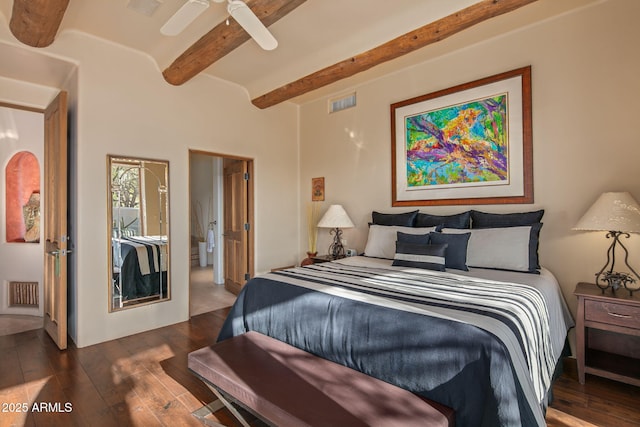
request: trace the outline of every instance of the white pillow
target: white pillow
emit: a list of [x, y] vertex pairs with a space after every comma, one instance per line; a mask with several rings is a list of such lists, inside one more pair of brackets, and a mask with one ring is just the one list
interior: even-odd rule
[[[467, 266], [472, 267], [510, 270], [526, 272], [535, 272], [537, 268], [537, 239], [532, 243], [532, 226], [493, 228], [464, 230], [444, 228], [441, 232], [452, 234], [471, 233], [467, 249]], [[535, 227], [538, 232], [540, 227]]]
[[435, 231], [436, 227], [415, 227], [393, 226], [385, 226], [372, 224], [369, 228], [369, 232], [367, 242], [364, 253], [366, 256], [373, 257], [390, 259], [394, 258], [396, 249], [397, 233], [400, 232], [408, 234], [426, 234]]

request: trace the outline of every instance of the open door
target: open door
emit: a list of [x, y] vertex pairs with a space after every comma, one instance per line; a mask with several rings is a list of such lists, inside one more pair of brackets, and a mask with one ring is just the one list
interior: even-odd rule
[[61, 350], [67, 348], [67, 256], [69, 252], [67, 248], [68, 241], [67, 230], [67, 179], [68, 175], [67, 162], [67, 92], [61, 92], [45, 110], [44, 121], [45, 126], [44, 133], [45, 142], [44, 149], [44, 237], [45, 241], [44, 248], [45, 253], [44, 270], [44, 328]]
[[251, 275], [252, 269], [251, 252], [249, 235], [251, 228], [249, 214], [250, 210], [248, 204], [250, 199], [249, 164], [247, 160], [225, 158], [223, 167], [224, 193], [224, 253], [225, 275], [225, 289], [237, 295]]

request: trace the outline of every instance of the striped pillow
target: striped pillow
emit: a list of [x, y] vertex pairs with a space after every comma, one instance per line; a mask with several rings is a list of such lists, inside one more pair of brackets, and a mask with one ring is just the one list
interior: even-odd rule
[[429, 245], [400, 242], [396, 242], [396, 252], [394, 257], [393, 266], [397, 266], [426, 269], [440, 271], [445, 271], [445, 254], [448, 244], [435, 244]]

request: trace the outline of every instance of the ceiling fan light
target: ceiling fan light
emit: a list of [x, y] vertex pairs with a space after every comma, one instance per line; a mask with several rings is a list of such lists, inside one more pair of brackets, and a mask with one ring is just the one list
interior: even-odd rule
[[228, 6], [228, 12], [238, 23], [258, 44], [263, 50], [273, 50], [278, 46], [278, 42], [274, 37], [248, 6], [243, 1], [237, 0], [230, 0]]
[[161, 34], [168, 36], [174, 36], [180, 33], [202, 13], [208, 8], [210, 3], [209, 0], [188, 0], [160, 29]]

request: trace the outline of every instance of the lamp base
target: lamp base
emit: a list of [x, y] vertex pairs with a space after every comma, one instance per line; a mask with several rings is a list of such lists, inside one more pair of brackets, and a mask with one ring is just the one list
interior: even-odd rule
[[623, 287], [629, 291], [631, 296], [636, 289], [628, 287], [628, 284], [635, 283], [636, 281], [631, 275], [627, 273], [623, 273], [612, 271], [608, 271], [601, 274], [596, 278], [596, 284], [602, 289], [603, 294], [606, 289], [611, 288], [614, 294], [619, 288]]
[[[638, 282], [640, 278], [633, 268], [628, 263], [628, 251], [620, 240], [620, 236], [630, 237], [629, 233], [614, 231], [607, 232], [607, 238], [614, 238], [607, 252], [607, 261], [605, 265], [596, 275], [596, 284], [604, 293], [606, 289], [611, 288], [613, 292], [622, 287], [629, 291], [631, 297], [634, 291], [639, 290], [640, 286], [632, 287], [631, 285]], [[614, 271], [615, 263], [615, 248], [619, 245], [625, 253], [624, 260], [625, 265], [633, 274]]]
[[334, 234], [334, 239], [329, 248], [328, 253], [333, 260], [338, 259], [346, 257], [344, 246], [342, 244], [342, 229], [336, 228], [330, 231], [331, 234]]

